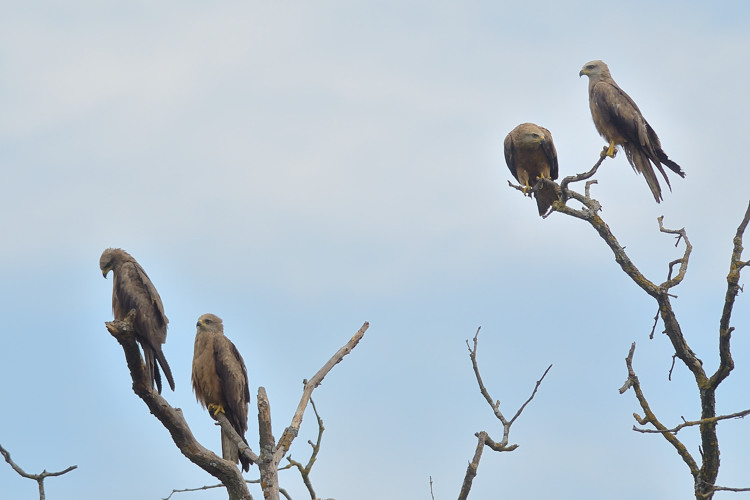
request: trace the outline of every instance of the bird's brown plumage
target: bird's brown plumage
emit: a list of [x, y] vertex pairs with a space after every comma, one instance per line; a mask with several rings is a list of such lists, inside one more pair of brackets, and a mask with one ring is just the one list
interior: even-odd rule
[[532, 187], [537, 203], [539, 215], [544, 215], [549, 209], [555, 199], [555, 194], [550, 187], [538, 181], [541, 177], [554, 180], [558, 178], [558, 163], [556, 150], [549, 130], [532, 123], [523, 123], [514, 128], [506, 137], [504, 143], [504, 153], [507, 165], [512, 174], [525, 189]]
[[[192, 385], [198, 402], [213, 413], [222, 409], [232, 426], [247, 444], [245, 433], [247, 429], [248, 409], [250, 398], [246, 367], [242, 357], [234, 345], [223, 333], [223, 321], [213, 314], [204, 314], [198, 319], [192, 367]], [[222, 457], [235, 463], [240, 459], [244, 472], [249, 470], [250, 461], [243, 456], [239, 455], [237, 445], [222, 431]]]
[[628, 160], [635, 171], [643, 174], [656, 201], [660, 202], [662, 198], [660, 185], [653, 168], [653, 164], [658, 168], [671, 191], [671, 185], [662, 165], [666, 165], [670, 170], [685, 178], [685, 173], [678, 164], [668, 158], [661, 146], [658, 136], [642, 115], [637, 105], [613, 80], [607, 66], [603, 61], [595, 60], [585, 64], [579, 73], [579, 77], [586, 74], [589, 78], [589, 104], [593, 120], [599, 134], [609, 142], [608, 155], [614, 156], [614, 145], [622, 145]]
[[162, 369], [171, 389], [174, 390], [175, 386], [171, 371], [161, 348], [166, 340], [168, 321], [159, 295], [145, 271], [133, 257], [122, 249], [110, 248], [101, 253], [100, 268], [104, 277], [111, 271], [113, 272], [113, 285], [112, 306], [115, 320], [124, 320], [131, 309], [135, 309], [136, 313], [133, 322], [136, 337], [143, 350], [147, 376], [153, 388], [154, 382], [160, 394], [162, 389], [161, 377], [157, 363]]

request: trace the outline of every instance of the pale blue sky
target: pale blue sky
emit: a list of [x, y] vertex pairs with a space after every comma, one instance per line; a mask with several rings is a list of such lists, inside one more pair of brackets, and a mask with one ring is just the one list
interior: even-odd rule
[[[640, 269], [656, 282], [666, 277], [667, 263], [682, 253], [659, 231], [655, 218], [664, 214], [667, 227], [686, 227], [695, 248], [687, 277], [674, 304], [689, 342], [708, 368], [717, 365], [716, 340], [732, 238], [750, 197], [746, 176], [750, 67], [749, 8], [747, 2], [639, 2], [592, 5], [588, 2], [319, 2], [304, 4], [245, 2], [80, 2], [72, 5], [44, 1], [6, 7], [0, 20], [0, 161], [2, 165], [0, 299], [4, 322], [0, 360], [4, 406], [0, 416], [0, 441], [30, 473], [79, 465], [78, 471], [47, 481], [47, 499], [159, 499], [175, 489], [216, 483], [179, 453], [167, 433], [132, 392], [122, 350], [102, 326], [110, 318], [111, 280], [102, 280], [97, 261], [104, 247], [123, 247], [141, 262], [160, 291], [171, 324], [164, 350], [176, 378], [176, 392], [166, 391], [204, 445], [218, 450], [220, 433], [194, 399], [189, 383], [195, 323], [202, 313], [216, 313], [247, 362], [253, 400], [247, 438], [257, 451], [255, 395], [260, 384], [269, 391], [277, 438], [292, 416], [302, 385], [366, 320], [372, 324], [363, 341], [313, 394], [327, 428], [312, 480], [319, 495], [340, 500], [427, 499], [432, 475], [436, 500], [455, 498], [481, 429], [499, 440], [502, 430], [476, 388], [464, 341], [482, 324], [479, 355], [484, 382], [511, 416], [548, 364], [554, 365], [536, 398], [512, 429], [511, 440], [521, 446], [513, 453], [484, 452], [471, 498], [560, 498], [690, 498], [693, 480], [677, 455], [661, 437], [633, 433], [635, 396], [616, 392], [626, 378], [624, 359], [632, 341], [638, 342], [634, 365], [656, 412], [667, 426], [698, 417], [697, 392], [688, 371], [678, 366], [668, 383], [671, 349], [663, 336], [648, 340], [656, 305], [622, 274], [602, 241], [583, 223], [555, 214], [542, 221], [533, 202], [510, 189], [501, 147], [505, 133], [527, 120], [551, 129], [558, 151], [561, 176], [588, 170], [604, 144], [591, 123], [581, 65], [601, 57], [659, 134], [665, 150], [687, 172], [660, 206], [621, 155], [604, 163], [592, 192], [604, 205], [603, 215]], [[750, 408], [750, 307], [741, 294], [733, 318], [735, 371], [718, 392], [718, 406], [724, 413]], [[720, 423], [722, 485], [748, 486], [748, 422]], [[36, 484], [0, 464], [0, 499], [36, 498]], [[305, 460], [317, 427], [309, 413], [291, 456]], [[298, 500], [307, 496], [296, 472], [282, 473], [283, 486]], [[217, 491], [183, 494], [173, 498], [226, 499]], [[687, 429], [679, 434], [697, 457], [697, 435]]]

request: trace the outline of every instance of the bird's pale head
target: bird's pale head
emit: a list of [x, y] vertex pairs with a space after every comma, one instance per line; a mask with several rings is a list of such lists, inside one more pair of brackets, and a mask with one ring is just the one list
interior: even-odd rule
[[197, 329], [200, 331], [216, 331], [223, 332], [223, 324], [222, 319], [217, 316], [213, 314], [208, 313], [200, 316], [197, 322]]
[[518, 138], [519, 142], [519, 146], [525, 146], [529, 147], [541, 144], [547, 140], [544, 130], [540, 127], [532, 123], [525, 123], [520, 125], [516, 129], [519, 133]]
[[585, 75], [592, 79], [597, 79], [606, 76], [610, 75], [607, 65], [603, 61], [599, 60], [594, 60], [585, 64], [579, 73], [579, 77]]
[[104, 278], [106, 278], [108, 273], [114, 269], [117, 265], [127, 259], [132, 257], [123, 250], [118, 248], [107, 248], [102, 254], [100, 258], [100, 269]]

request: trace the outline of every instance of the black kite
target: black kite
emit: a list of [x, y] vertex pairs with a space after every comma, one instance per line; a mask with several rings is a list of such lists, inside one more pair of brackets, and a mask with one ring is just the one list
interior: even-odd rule
[[[223, 334], [223, 320], [212, 314], [204, 314], [198, 319], [192, 368], [192, 385], [198, 402], [212, 414], [222, 411], [246, 444], [245, 433], [247, 429], [248, 407], [250, 399], [247, 372], [243, 359], [233, 343]], [[234, 463], [241, 460], [243, 472], [249, 470], [250, 461], [243, 456], [239, 455], [236, 443], [222, 431], [222, 457]]]
[[175, 386], [171, 371], [161, 348], [166, 340], [168, 321], [159, 295], [145, 271], [133, 257], [122, 249], [110, 248], [101, 253], [100, 268], [104, 277], [111, 271], [113, 272], [113, 285], [112, 306], [115, 320], [124, 320], [131, 309], [135, 309], [136, 313], [133, 323], [136, 337], [143, 350], [147, 375], [152, 387], [155, 383], [159, 393], [163, 390], [157, 362], [163, 371], [172, 390]]
[[589, 103], [592, 117], [598, 132], [609, 144], [603, 155], [614, 157], [616, 144], [622, 146], [629, 162], [635, 171], [643, 174], [657, 203], [662, 199], [661, 189], [653, 168], [652, 163], [658, 168], [671, 191], [671, 186], [662, 164], [684, 178], [685, 173], [678, 164], [668, 158], [661, 146], [658, 136], [642, 115], [637, 105], [613, 80], [606, 64], [598, 59], [585, 64], [578, 76], [587, 75], [589, 78]]
[[539, 177], [554, 180], [558, 178], [558, 163], [556, 150], [549, 130], [532, 123], [523, 123], [514, 128], [506, 137], [504, 143], [504, 153], [507, 165], [512, 174], [523, 187], [524, 194], [532, 187], [537, 203], [539, 215], [545, 215], [556, 198], [554, 191], [548, 186], [538, 181]]

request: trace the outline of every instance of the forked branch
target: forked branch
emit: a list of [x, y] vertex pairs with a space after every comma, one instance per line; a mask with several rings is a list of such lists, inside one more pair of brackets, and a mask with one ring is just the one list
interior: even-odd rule
[[[146, 375], [145, 366], [135, 338], [132, 322], [135, 315], [134, 309], [125, 319], [105, 323], [107, 329], [123, 348], [133, 382], [133, 390], [146, 404], [151, 412], [169, 431], [176, 445], [187, 458], [220, 481], [227, 489], [230, 500], [253, 500], [241, 472], [235, 464], [223, 459], [204, 447], [195, 439], [180, 410], [170, 406], [166, 400], [152, 388]], [[363, 336], [369, 325], [365, 323], [346, 345], [340, 349], [315, 375], [306, 385], [290, 426], [284, 431], [277, 447], [271, 432], [270, 406], [263, 387], [259, 388], [258, 400], [261, 449], [257, 455], [245, 444], [222, 413], [215, 416], [222, 429], [229, 433], [238, 445], [240, 451], [259, 466], [264, 497], [268, 500], [278, 500], [280, 492], [278, 481], [278, 463], [289, 448], [299, 429], [305, 409], [313, 391], [322, 381], [326, 374], [352, 350]]]
[[306, 381], [301, 398], [290, 425], [285, 429], [277, 442], [273, 439], [270, 412], [270, 405], [267, 398], [265, 389], [260, 386], [258, 394], [260, 441], [260, 459], [258, 463], [263, 491], [265, 500], [279, 500], [278, 481], [278, 474], [279, 464], [289, 449], [293, 441], [297, 437], [304, 413], [313, 391], [317, 387], [321, 384], [324, 378], [333, 368], [337, 364], [356, 347], [369, 327], [369, 323], [365, 322], [352, 338], [333, 355], [313, 377]]
[[2, 454], [6, 462], [22, 477], [36, 481], [38, 485], [39, 496], [40, 500], [45, 500], [46, 497], [44, 485], [44, 480], [48, 477], [54, 477], [63, 475], [77, 468], [77, 465], [70, 466], [63, 470], [55, 472], [48, 472], [45, 470], [38, 474], [33, 474], [25, 472], [22, 468], [13, 461], [9, 452], [0, 445], [0, 454]]
[[553, 365], [547, 367], [540, 379], [537, 381], [530, 397], [522, 404], [513, 417], [509, 420], [505, 417], [500, 409], [500, 401], [493, 400], [484, 384], [480, 374], [477, 357], [479, 327], [473, 339], [473, 348], [466, 339], [466, 342], [474, 373], [481, 393], [503, 426], [503, 439], [499, 442], [494, 441], [485, 430], [474, 434], [478, 438], [477, 447], [473, 458], [468, 466], [459, 496], [459, 500], [466, 500], [470, 491], [473, 480], [476, 475], [484, 446], [488, 446], [493, 450], [499, 452], [507, 452], [515, 450], [518, 446], [517, 444], [508, 445], [511, 426], [535, 396], [543, 380]]

